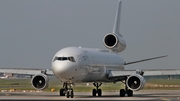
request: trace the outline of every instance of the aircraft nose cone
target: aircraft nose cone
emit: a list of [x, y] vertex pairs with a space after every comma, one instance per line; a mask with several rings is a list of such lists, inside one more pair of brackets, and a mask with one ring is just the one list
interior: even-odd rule
[[55, 64], [54, 62], [52, 66], [54, 71], [55, 72], [59, 74], [64, 74], [68, 72], [70, 72], [68, 71], [72, 68], [66, 64], [62, 63], [60, 63], [56, 62]]
[[57, 77], [66, 78], [71, 78], [75, 75], [74, 70], [75, 72], [74, 67], [72, 64], [64, 62], [56, 62], [52, 64], [52, 69], [54, 73]]

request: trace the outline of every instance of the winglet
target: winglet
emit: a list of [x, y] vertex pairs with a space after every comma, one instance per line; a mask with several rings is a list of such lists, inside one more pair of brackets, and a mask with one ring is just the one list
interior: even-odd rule
[[113, 33], [117, 34], [121, 36], [122, 36], [119, 31], [120, 31], [120, 25], [121, 11], [122, 1], [119, 1], [118, 6], [116, 13], [114, 24], [113, 31]]

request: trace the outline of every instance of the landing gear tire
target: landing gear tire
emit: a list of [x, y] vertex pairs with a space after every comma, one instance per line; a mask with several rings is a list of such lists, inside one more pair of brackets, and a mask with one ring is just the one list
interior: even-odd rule
[[124, 89], [120, 89], [120, 97], [124, 97], [126, 93]]
[[69, 97], [73, 98], [74, 96], [74, 94], [73, 89], [69, 89], [66, 94], [66, 97], [69, 98]]
[[72, 88], [71, 88], [73, 84], [73, 83], [64, 82], [62, 90], [61, 88], [59, 92], [60, 94], [60, 96], [66, 96], [68, 99], [69, 97], [72, 98], [74, 97], [74, 93]]
[[134, 91], [130, 90], [121, 89], [120, 92], [120, 97], [124, 97], [125, 95], [126, 93], [128, 97], [132, 97], [133, 96], [133, 92]]
[[97, 89], [93, 89], [92, 91], [92, 95], [95, 96], [96, 96], [97, 91], [95, 90]]
[[98, 96], [102, 96], [102, 90], [100, 89], [97, 90]]
[[128, 97], [132, 97], [133, 95], [133, 91], [132, 90], [128, 90], [127, 93]]
[[123, 97], [127, 94], [128, 97], [132, 97], [133, 95], [133, 91], [129, 89], [128, 88], [126, 83], [126, 79], [125, 82], [121, 81], [121, 82], [125, 84], [125, 89], [120, 89], [120, 97]]
[[69, 93], [71, 92], [67, 91], [66, 97], [69, 98], [70, 94]]
[[96, 96], [97, 93], [99, 95], [97, 96], [102, 96], [102, 90], [98, 88], [103, 84], [101, 83], [94, 82], [93, 84], [96, 88], [97, 89], [93, 89], [92, 92], [92, 96]]
[[75, 97], [74, 96], [74, 93], [72, 88], [71, 90], [71, 98]]
[[64, 94], [65, 89], [60, 89], [59, 94], [60, 92], [60, 96], [65, 96], [65, 92]]

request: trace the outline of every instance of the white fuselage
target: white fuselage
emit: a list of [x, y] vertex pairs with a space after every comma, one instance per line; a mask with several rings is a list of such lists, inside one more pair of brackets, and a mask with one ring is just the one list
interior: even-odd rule
[[102, 82], [106, 82], [111, 81], [107, 78], [108, 70], [124, 70], [124, 61], [120, 56], [119, 54], [106, 50], [96, 49], [87, 48], [75, 47], [69, 47], [67, 48], [61, 49], [61, 50], [57, 52], [53, 58], [52, 63], [52, 69], [56, 77], [60, 80], [64, 82], [94, 82], [98, 81]]

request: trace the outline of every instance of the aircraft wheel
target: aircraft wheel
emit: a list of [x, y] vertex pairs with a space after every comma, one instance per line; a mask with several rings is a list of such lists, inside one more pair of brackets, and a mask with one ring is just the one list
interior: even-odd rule
[[99, 89], [96, 91], [98, 92], [98, 96], [102, 96], [102, 91], [103, 90]]
[[124, 89], [120, 89], [120, 97], [124, 97], [125, 95], [125, 90]]
[[95, 90], [97, 89], [93, 89], [92, 91], [92, 95], [95, 96], [96, 96], [97, 91]]
[[60, 92], [60, 96], [65, 96], [65, 92], [64, 94], [65, 89], [60, 89], [59, 94]]
[[70, 94], [70, 93], [71, 92], [67, 91], [66, 97], [69, 98]]
[[133, 96], [133, 91], [132, 90], [128, 90], [127, 93], [127, 94], [129, 97]]
[[71, 92], [70, 95], [71, 93], [71, 98], [75, 97], [74, 96], [73, 88], [72, 90], [71, 88]]

